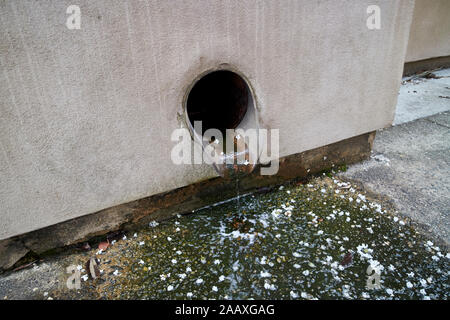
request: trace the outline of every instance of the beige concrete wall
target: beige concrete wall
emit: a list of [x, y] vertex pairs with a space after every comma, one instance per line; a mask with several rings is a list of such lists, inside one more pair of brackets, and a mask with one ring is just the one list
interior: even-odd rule
[[[119, 204], [186, 185], [215, 176], [215, 172], [208, 166], [175, 166], [170, 159], [172, 130], [185, 125], [177, 115], [183, 115], [182, 100], [186, 89], [197, 75], [222, 63], [228, 63], [246, 75], [255, 91], [262, 128], [280, 128], [280, 151], [282, 156], [300, 152], [387, 126], [392, 123], [414, 1], [397, 0], [319, 1], [312, 0], [270, 1], [231, 0], [189, 1], [86, 1], [26, 1], [0, 0], [0, 240]], [[69, 30], [65, 27], [67, 6], [77, 3], [81, 8], [81, 30]], [[381, 8], [381, 30], [368, 30], [366, 7], [377, 3]]]
[[416, 0], [413, 18], [410, 33], [409, 40], [405, 62], [409, 62], [444, 56], [450, 56], [450, 0]]

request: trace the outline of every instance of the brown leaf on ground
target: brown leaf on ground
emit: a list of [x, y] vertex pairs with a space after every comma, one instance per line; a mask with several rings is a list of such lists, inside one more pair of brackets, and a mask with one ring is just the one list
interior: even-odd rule
[[37, 260], [35, 260], [33, 261], [23, 265], [21, 265], [12, 270], [13, 272], [17, 271], [33, 266], [34, 264]]
[[423, 78], [432, 79], [437, 79], [441, 78], [440, 76], [436, 76], [434, 73], [430, 72], [426, 71], [428, 72], [423, 73], [422, 76]]
[[99, 243], [98, 248], [99, 249], [105, 251], [109, 246], [109, 241], [107, 242], [103, 242]]
[[95, 279], [99, 277], [100, 277], [99, 264], [100, 264], [99, 260], [94, 258], [91, 258], [86, 262], [85, 266], [89, 276], [91, 279]]
[[342, 261], [341, 260], [341, 265], [343, 266], [347, 266], [352, 263], [353, 257], [352, 253], [351, 252], [347, 252], [344, 257]]

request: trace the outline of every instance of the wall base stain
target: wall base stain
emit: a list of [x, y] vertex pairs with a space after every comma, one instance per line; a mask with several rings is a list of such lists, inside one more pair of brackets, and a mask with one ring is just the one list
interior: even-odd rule
[[439, 57], [428, 59], [410, 62], [405, 63], [403, 72], [403, 76], [409, 76], [421, 72], [441, 68], [450, 68], [450, 56], [442, 56], [444, 57]]
[[[89, 239], [107, 234], [111, 232], [121, 230], [125, 231], [136, 230], [154, 220], [159, 221], [168, 219], [178, 214], [182, 214], [236, 196], [236, 185], [228, 180], [218, 177], [163, 193], [116, 206], [24, 234], [0, 241], [0, 270], [7, 270], [27, 262], [25, 257], [30, 256], [37, 257], [48, 254], [55, 249], [81, 243]], [[280, 159], [280, 165], [278, 173], [272, 176], [260, 176], [258, 168], [251, 174], [239, 180], [239, 189], [241, 193], [247, 192], [271, 185], [276, 185], [294, 179], [302, 178], [341, 166], [358, 162], [369, 158], [375, 136], [374, 131], [300, 153], [287, 156]]]

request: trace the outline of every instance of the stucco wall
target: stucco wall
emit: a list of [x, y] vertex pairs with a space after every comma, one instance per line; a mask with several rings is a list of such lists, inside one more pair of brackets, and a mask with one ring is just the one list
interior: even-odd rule
[[409, 62], [444, 56], [450, 56], [450, 0], [416, 0], [414, 12], [412, 21], [406, 58], [405, 62]]
[[[184, 1], [85, 1], [26, 1], [0, 0], [0, 215], [0, 239], [23, 233], [119, 204], [186, 185], [216, 175], [209, 166], [175, 166], [170, 159], [172, 129], [185, 125], [176, 114], [183, 114], [182, 101], [185, 90], [197, 75], [222, 63], [228, 63], [246, 75], [255, 91], [262, 128], [280, 128], [280, 156], [301, 152], [387, 126], [392, 123], [414, 1], [365, 1], [299, 1]], [[81, 30], [67, 30], [65, 10], [71, 3], [81, 6]], [[368, 30], [366, 7], [377, 3], [381, 8], [381, 30]]]

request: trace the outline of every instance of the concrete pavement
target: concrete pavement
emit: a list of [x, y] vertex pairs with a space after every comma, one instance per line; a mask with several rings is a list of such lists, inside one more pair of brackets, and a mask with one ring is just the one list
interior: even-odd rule
[[371, 158], [368, 160], [350, 167], [347, 172], [339, 174], [343, 178], [352, 180], [361, 184], [363, 188], [390, 200], [402, 216], [408, 216], [415, 222], [423, 226], [435, 237], [439, 237], [448, 245], [450, 241], [450, 102], [450, 69], [435, 71], [425, 78], [416, 76], [404, 78], [399, 94], [394, 126], [377, 132]]

